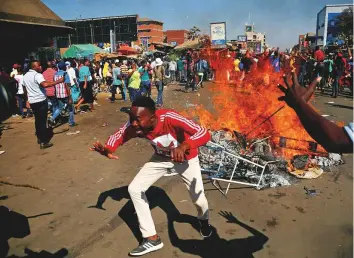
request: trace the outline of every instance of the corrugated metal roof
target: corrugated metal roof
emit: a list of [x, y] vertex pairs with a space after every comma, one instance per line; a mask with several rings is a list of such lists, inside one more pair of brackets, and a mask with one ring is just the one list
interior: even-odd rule
[[49, 8], [43, 3], [39, 0], [0, 0], [0, 21], [10, 22], [14, 22], [28, 24], [34, 24], [51, 26], [60, 27], [66, 27], [64, 21]]

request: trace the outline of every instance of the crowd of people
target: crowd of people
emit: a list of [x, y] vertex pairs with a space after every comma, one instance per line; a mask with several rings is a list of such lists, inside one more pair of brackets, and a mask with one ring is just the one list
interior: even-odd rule
[[349, 88], [352, 95], [353, 75], [353, 62], [352, 57], [350, 54], [346, 56], [340, 51], [334, 51], [326, 54], [318, 45], [314, 51], [308, 49], [302, 52], [296, 49], [290, 52], [289, 54], [280, 52], [279, 49], [270, 49], [263, 52], [262, 54], [252, 55], [248, 51], [243, 55], [239, 53], [235, 54], [234, 63], [233, 61], [234, 70], [231, 76], [233, 78], [243, 78], [243, 76], [253, 69], [261, 68], [262, 69], [271, 69], [275, 72], [281, 72], [279, 71], [289, 72], [293, 71], [296, 73], [300, 86], [307, 87], [316, 77], [321, 77], [318, 87], [324, 94], [325, 88], [332, 88], [331, 96], [335, 98], [338, 96], [339, 92], [343, 91], [345, 87]]

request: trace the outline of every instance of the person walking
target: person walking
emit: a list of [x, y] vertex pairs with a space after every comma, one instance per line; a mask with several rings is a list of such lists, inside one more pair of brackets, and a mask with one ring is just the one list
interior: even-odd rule
[[171, 60], [169, 63], [169, 71], [171, 78], [171, 83], [176, 83], [176, 76], [177, 64], [175, 60]]
[[[55, 94], [55, 87], [53, 86], [51, 87], [49, 87], [45, 88], [47, 98], [51, 113], [53, 114], [55, 109], [56, 109], [58, 104], [57, 101]], [[43, 76], [45, 80], [49, 82], [53, 82], [54, 80], [54, 76], [57, 70], [57, 68], [54, 62], [52, 61], [48, 61], [47, 64], [47, 69], [43, 72]]]
[[24, 104], [25, 96], [24, 98], [23, 79], [23, 72], [21, 66], [18, 66], [17, 69], [17, 74], [13, 76], [17, 83], [17, 88], [16, 99], [18, 103], [18, 107], [20, 112], [20, 115], [23, 117], [21, 118], [26, 118], [27, 114], [27, 109], [25, 113], [24, 110]]
[[152, 78], [152, 82], [156, 84], [155, 85], [158, 91], [158, 94], [156, 103], [158, 107], [161, 107], [163, 104], [163, 86], [164, 88], [163, 82], [165, 74], [165, 71], [163, 66], [162, 65], [163, 63], [161, 59], [157, 57], [155, 62], [156, 64], [153, 70]]
[[138, 95], [140, 89], [141, 79], [140, 74], [137, 68], [137, 66], [134, 62], [134, 64], [132, 64], [132, 69], [129, 70], [129, 78], [128, 87], [130, 99], [131, 103], [132, 101], [133, 103]]
[[150, 68], [146, 61], [142, 61], [141, 66], [138, 70], [141, 76], [141, 88], [138, 95], [140, 96], [144, 95], [144, 96], [146, 95], [150, 97], [151, 95], [151, 90], [150, 73], [151, 69]]
[[75, 107], [76, 110], [79, 111], [80, 107], [83, 102], [88, 103], [90, 106], [90, 111], [94, 111], [94, 106], [93, 104], [94, 100], [92, 86], [92, 78], [89, 66], [90, 66], [90, 61], [86, 59], [85, 61], [84, 59], [84, 64], [79, 70], [80, 88], [82, 96]]
[[111, 91], [112, 94], [110, 100], [112, 104], [116, 100], [115, 96], [117, 91], [117, 88], [119, 88], [121, 92], [123, 101], [126, 101], [125, 91], [123, 90], [122, 83], [122, 76], [119, 62], [116, 62], [112, 70], [112, 74], [113, 80], [112, 84]]
[[50, 124], [55, 125], [55, 121], [57, 117], [62, 113], [60, 112], [66, 108], [67, 108], [69, 113], [69, 127], [73, 127], [77, 125], [74, 121], [74, 110], [72, 98], [71, 99], [70, 86], [71, 84], [69, 75], [65, 72], [66, 70], [66, 64], [63, 62], [59, 62], [58, 65], [58, 70], [54, 76], [54, 80], [55, 82], [60, 80], [64, 78], [64, 82], [59, 83], [55, 85], [55, 89], [56, 95], [58, 102], [58, 104], [54, 112], [52, 117], [49, 120]]
[[339, 81], [343, 74], [345, 70], [345, 65], [344, 63], [341, 55], [337, 54], [337, 55], [334, 61], [333, 68], [332, 67], [333, 71], [334, 80], [332, 88], [332, 93], [331, 97], [336, 98], [337, 98], [339, 91]]
[[184, 76], [183, 77], [184, 73], [184, 64], [182, 60], [181, 59], [177, 59], [177, 67], [179, 78], [179, 82], [183, 82]]
[[157, 234], [147, 199], [145, 193], [155, 182], [171, 170], [175, 171], [183, 180], [194, 204], [197, 210], [200, 233], [204, 239], [212, 235], [212, 227], [209, 223], [209, 213], [208, 202], [205, 196], [198, 155], [198, 148], [206, 144], [211, 139], [207, 129], [184, 117], [173, 110], [163, 109], [156, 110], [154, 101], [148, 97], [140, 96], [132, 104], [129, 114], [129, 121], [114, 134], [110, 136], [104, 146], [97, 141], [90, 150], [96, 151], [106, 156], [110, 159], [119, 159], [113, 154], [117, 148], [132, 138], [144, 138], [150, 141], [155, 151], [155, 154], [141, 169], [130, 184], [128, 190], [136, 212], [140, 226], [140, 230], [144, 239], [137, 248], [133, 249], [130, 253], [131, 256], [140, 256], [163, 248], [163, 243]]
[[64, 77], [54, 82], [50, 82], [46, 81], [41, 73], [42, 71], [42, 67], [39, 61], [32, 61], [29, 71], [24, 75], [23, 82], [24, 86], [25, 98], [27, 101], [26, 105], [32, 109], [35, 117], [35, 126], [37, 138], [37, 141], [40, 145], [41, 149], [52, 147], [54, 145], [50, 141], [51, 136], [47, 127], [47, 123], [48, 103], [45, 92], [45, 88], [53, 86], [59, 83], [64, 82]]

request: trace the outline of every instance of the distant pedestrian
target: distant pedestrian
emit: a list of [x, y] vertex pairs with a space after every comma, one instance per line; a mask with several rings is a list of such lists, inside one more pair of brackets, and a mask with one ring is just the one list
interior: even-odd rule
[[122, 96], [122, 98], [125, 102], [126, 100], [126, 92], [124, 88], [122, 86], [122, 76], [119, 62], [116, 62], [113, 68], [112, 72], [113, 80], [111, 90], [111, 95], [112, 93], [110, 100], [112, 104], [116, 100], [115, 96], [118, 88], [120, 89]]
[[156, 64], [155, 68], [153, 69], [152, 82], [156, 84], [155, 85], [158, 91], [158, 94], [156, 103], [158, 107], [161, 107], [163, 104], [163, 89], [164, 87], [163, 82], [165, 75], [164, 67], [162, 65], [163, 63], [161, 59], [159, 58], [157, 58], [155, 62]]
[[52, 125], [56, 123], [55, 122], [56, 118], [60, 115], [63, 110], [67, 108], [67, 109], [69, 113], [69, 126], [72, 127], [76, 125], [77, 125], [74, 121], [74, 110], [72, 98], [71, 99], [70, 86], [71, 86], [70, 77], [66, 72], [66, 64], [63, 62], [59, 62], [58, 65], [58, 70], [54, 76], [54, 81], [56, 81], [60, 80], [64, 78], [64, 82], [59, 83], [55, 85], [56, 93], [58, 104], [52, 116], [49, 121]]
[[86, 59], [85, 61], [84, 59], [84, 66], [83, 66], [79, 69], [80, 87], [82, 97], [80, 99], [75, 107], [77, 111], [80, 109], [80, 105], [85, 102], [89, 104], [90, 106], [90, 111], [94, 111], [94, 104], [93, 106], [94, 99], [93, 95], [92, 82], [92, 78], [89, 66], [90, 66], [90, 61]]
[[128, 87], [130, 99], [131, 103], [132, 101], [133, 103], [138, 95], [140, 89], [141, 79], [140, 74], [137, 68], [137, 65], [134, 63], [128, 73], [129, 75], [129, 80]]
[[171, 60], [169, 63], [169, 69], [171, 78], [171, 82], [174, 83], [176, 82], [176, 76], [177, 64], [175, 60]]

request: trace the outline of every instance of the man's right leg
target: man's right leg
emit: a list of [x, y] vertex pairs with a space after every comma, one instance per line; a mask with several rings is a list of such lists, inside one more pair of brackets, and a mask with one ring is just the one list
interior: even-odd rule
[[167, 173], [167, 169], [172, 168], [173, 164], [166, 159], [157, 156], [153, 156], [153, 158], [141, 168], [141, 169], [130, 184], [128, 188], [129, 193], [133, 203], [138, 218], [140, 230], [144, 239], [145, 239], [141, 244], [130, 253], [130, 255], [136, 256], [145, 254], [162, 248], [163, 244], [158, 236], [157, 237], [155, 226], [152, 217], [148, 201], [145, 194], [149, 187], [153, 184], [160, 178]]

